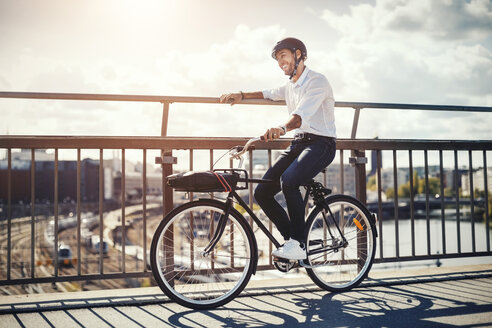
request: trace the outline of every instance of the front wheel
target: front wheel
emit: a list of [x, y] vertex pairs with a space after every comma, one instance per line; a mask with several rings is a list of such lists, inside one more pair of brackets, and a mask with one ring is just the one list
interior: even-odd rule
[[220, 221], [226, 208], [224, 203], [214, 200], [203, 199], [185, 204], [176, 208], [167, 215], [159, 225], [153, 237], [151, 248], [151, 265], [154, 276], [159, 286], [167, 296], [182, 305], [195, 309], [208, 309], [223, 305], [230, 301], [242, 291], [248, 282], [255, 268], [257, 257], [256, 243], [251, 229], [244, 218], [235, 209], [231, 210], [218, 241], [210, 251], [206, 252]]
[[306, 270], [311, 279], [320, 287], [326, 290], [336, 292], [345, 291], [357, 286], [367, 275], [373, 263], [376, 249], [376, 238], [377, 234], [374, 220], [367, 208], [355, 198], [345, 195], [333, 195], [325, 198], [325, 207], [321, 203], [313, 209], [307, 220], [307, 236], [306, 243], [309, 266]]

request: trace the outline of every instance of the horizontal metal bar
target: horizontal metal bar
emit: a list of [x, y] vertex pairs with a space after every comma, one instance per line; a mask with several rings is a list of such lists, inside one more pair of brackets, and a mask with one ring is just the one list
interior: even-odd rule
[[[76, 148], [93, 149], [111, 149], [115, 148], [136, 149], [210, 149], [211, 147], [215, 149], [228, 149], [239, 144], [243, 144], [250, 138], [210, 138], [188, 137], [132, 137], [128, 136], [116, 137], [107, 137], [103, 136], [89, 137], [45, 136], [0, 136], [0, 148], [35, 148], [39, 149], [48, 148], [57, 148], [72, 149]], [[284, 139], [271, 142], [258, 142], [256, 145], [266, 149], [276, 149], [279, 147], [287, 147], [291, 139]]]
[[[66, 100], [84, 100], [107, 101], [155, 102], [166, 103], [220, 103], [220, 98], [216, 97], [194, 97], [172, 96], [131, 95], [105, 94], [58, 93], [30, 92], [9, 92], [1, 91], [0, 98], [37, 99]], [[478, 106], [459, 106], [439, 105], [417, 104], [381, 103], [349, 102], [336, 102], [334, 107], [340, 107], [364, 109], [389, 109], [412, 110], [452, 111], [467, 112], [492, 112], [492, 107]], [[240, 102], [243, 104], [266, 105], [285, 105], [285, 101], [274, 101], [263, 99], [247, 99]]]
[[[201, 97], [167, 96], [135, 95], [102, 94], [61, 93], [28, 92], [0, 92], [0, 98], [34, 99], [57, 100], [73, 100], [96, 101], [113, 101], [136, 102], [176, 103], [211, 103], [220, 104], [220, 98], [216, 97]], [[249, 99], [241, 101], [242, 104], [261, 105], [285, 105], [285, 101], [273, 101], [265, 99]]]
[[129, 297], [123, 296], [109, 297], [83, 298], [76, 300], [62, 298], [56, 301], [43, 301], [31, 302], [29, 301], [12, 303], [8, 305], [3, 305], [0, 309], [0, 315], [8, 314], [10, 315], [30, 313], [35, 313], [53, 311], [66, 311], [70, 310], [102, 308], [117, 306], [126, 306], [130, 305], [137, 306], [158, 305], [171, 302], [169, 298], [163, 294], [153, 294], [155, 295], [143, 296], [133, 296]]
[[39, 277], [31, 279], [22, 279], [0, 280], [0, 286], [23, 284], [51, 283], [62, 282], [85, 281], [107, 279], [116, 279], [139, 278], [152, 277], [152, 272], [147, 271], [145, 272], [116, 273], [97, 274], [79, 275], [62, 276], [54, 277], [56, 276], [48, 277]]
[[[168, 137], [146, 136], [137, 137], [131, 136], [116, 136], [112, 137], [102, 136], [18, 136], [2, 135], [0, 139], [0, 148], [34, 148], [43, 149], [50, 148], [73, 149], [77, 148], [92, 149], [112, 149], [116, 148], [137, 149], [224, 149], [229, 149], [239, 144], [243, 144], [250, 138], [204, 137]], [[364, 139], [337, 139], [337, 149], [351, 150], [355, 149], [364, 150], [487, 150], [492, 150], [492, 140], [426, 140]], [[268, 142], [260, 141], [256, 143], [256, 148], [265, 149], [282, 149], [288, 146], [292, 139], [282, 138], [277, 140]]]
[[414, 261], [427, 260], [448, 259], [457, 258], [474, 257], [491, 256], [492, 252], [483, 251], [481, 252], [468, 252], [441, 254], [428, 255], [416, 256], [402, 256], [398, 257], [376, 258], [373, 263], [384, 263], [399, 262]]
[[[39, 277], [31, 279], [22, 279], [0, 280], [0, 286], [24, 284], [46, 283], [61, 282], [84, 281], [106, 279], [144, 278], [152, 276], [152, 272], [148, 271], [144, 272], [117, 273], [95, 274], [51, 277]], [[380, 259], [382, 258], [376, 258], [373, 263], [383, 263], [402, 262], [426, 260], [449, 259], [455, 258], [474, 257], [491, 256], [492, 252], [482, 251], [484, 252], [475, 252], [452, 254], [439, 254], [431, 255], [413, 256], [391, 257]], [[271, 265], [258, 265], [257, 270], [266, 270], [275, 268]]]
[[478, 106], [455, 106], [441, 105], [419, 104], [410, 104], [388, 103], [372, 103], [350, 102], [336, 102], [335, 107], [345, 107], [365, 109], [388, 109], [411, 110], [448, 111], [471, 112], [492, 112], [492, 107]]

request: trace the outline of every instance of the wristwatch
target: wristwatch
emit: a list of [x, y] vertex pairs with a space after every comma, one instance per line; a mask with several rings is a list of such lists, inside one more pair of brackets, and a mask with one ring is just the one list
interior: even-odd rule
[[277, 127], [280, 128], [283, 130], [283, 134], [285, 135], [287, 131], [286, 125], [281, 125]]

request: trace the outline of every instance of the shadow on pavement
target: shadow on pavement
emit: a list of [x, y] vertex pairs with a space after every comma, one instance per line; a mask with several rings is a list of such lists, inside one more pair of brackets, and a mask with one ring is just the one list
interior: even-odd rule
[[4, 304], [0, 312], [0, 327], [29, 326], [36, 326], [43, 323], [53, 326], [57, 326], [70, 324], [84, 327], [107, 326], [122, 327], [159, 327], [164, 326], [181, 327], [362, 327], [492, 327], [492, 276], [488, 272], [462, 275], [462, 280], [453, 275], [419, 279], [396, 281], [372, 280], [362, 286], [343, 293], [331, 293], [304, 285], [299, 285], [288, 288], [275, 288], [252, 289], [225, 306], [207, 311], [196, 311], [185, 308], [158, 294], [136, 296], [71, 299], [36, 302], [20, 302], [13, 304]]
[[[489, 280], [446, 282], [399, 287], [362, 288], [344, 293], [333, 293], [317, 292], [262, 296], [236, 300], [226, 307], [208, 311], [200, 311], [203, 322], [214, 321], [221, 326], [236, 327], [278, 326], [287, 327], [413, 327], [482, 327], [492, 325], [492, 281]], [[172, 325], [183, 327], [197, 327], [197, 311], [187, 311], [169, 316], [168, 322]], [[478, 319], [470, 323], [470, 316]], [[477, 314], [482, 314], [481, 318], [477, 318]]]

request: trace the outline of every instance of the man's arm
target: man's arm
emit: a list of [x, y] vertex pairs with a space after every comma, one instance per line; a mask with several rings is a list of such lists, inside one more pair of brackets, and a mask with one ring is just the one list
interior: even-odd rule
[[285, 126], [287, 131], [286, 132], [293, 130], [300, 127], [302, 124], [302, 120], [300, 116], [299, 115], [293, 114]]
[[[263, 135], [266, 141], [273, 140], [278, 138], [283, 135], [287, 132], [289, 131], [300, 127], [302, 123], [302, 119], [299, 115], [293, 114], [290, 118], [286, 124], [282, 126], [274, 127], [267, 130], [264, 135]], [[285, 133], [283, 128], [283, 127], [285, 127]]]
[[[302, 123], [301, 116], [293, 114], [290, 118], [285, 125], [281, 126], [274, 127], [267, 130], [264, 135], [265, 140], [267, 141], [276, 139], [283, 135], [289, 131], [300, 127]], [[259, 91], [255, 92], [244, 92], [224, 94], [220, 97], [220, 103], [230, 103], [231, 106], [240, 102], [244, 99], [264, 99], [263, 92]], [[283, 128], [283, 127], [285, 127], [285, 132]]]
[[223, 103], [229, 103], [232, 105], [231, 106], [240, 102], [244, 99], [264, 99], [263, 93], [260, 91], [256, 91], [258, 92], [243, 92], [235, 93], [223, 94], [220, 98], [220, 102]]

